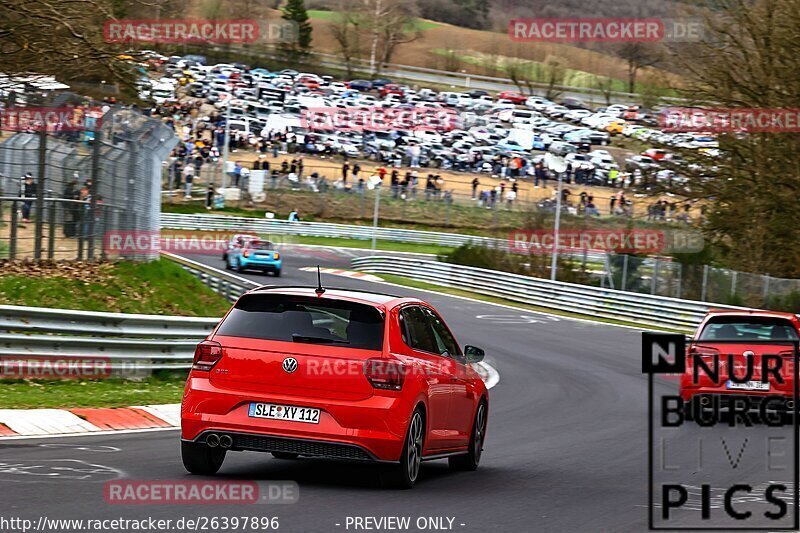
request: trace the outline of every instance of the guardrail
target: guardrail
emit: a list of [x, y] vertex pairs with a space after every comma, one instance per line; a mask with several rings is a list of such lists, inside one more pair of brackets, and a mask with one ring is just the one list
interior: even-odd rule
[[[161, 213], [161, 229], [174, 229], [208, 231], [228, 231], [241, 233], [250, 232], [296, 236], [335, 237], [367, 240], [371, 239], [375, 230], [370, 226], [365, 226], [312, 222], [290, 222], [285, 220], [265, 219], [202, 214], [189, 214]], [[432, 232], [378, 227], [376, 232], [378, 240], [385, 240], [456, 247], [469, 243], [501, 247], [507, 247], [507, 240], [461, 234]]]
[[[113, 371], [125, 371], [127, 375], [144, 375], [152, 370], [171, 369], [186, 369], [190, 367], [196, 345], [213, 330], [220, 318], [210, 317], [188, 317], [83, 311], [75, 310], [1, 305], [0, 310], [0, 357], [4, 358], [0, 366], [7, 365], [14, 369], [13, 360], [100, 360]], [[197, 277], [213, 290], [233, 301], [241, 294], [258, 285], [254, 282], [173, 254], [163, 253], [169, 258]]]
[[687, 332], [693, 331], [710, 308], [743, 309], [736, 307], [629, 292], [547, 280], [533, 277], [453, 264], [391, 256], [372, 256], [352, 259], [352, 266], [358, 270], [379, 274], [393, 274], [448, 287], [463, 289], [480, 294], [502, 298], [512, 301], [584, 316], [605, 318], [645, 326]]
[[183, 338], [204, 337], [213, 327], [219, 319], [199, 317], [182, 317], [136, 314], [95, 312], [76, 310], [0, 305], [0, 330], [40, 333], [72, 334], [102, 336], [124, 335], [134, 337]]
[[[285, 220], [265, 219], [219, 215], [161, 213], [161, 228], [202, 231], [227, 231], [240, 233], [251, 232], [274, 235], [305, 236], [370, 240], [375, 232], [377, 240], [421, 244], [430, 244], [454, 248], [467, 244], [491, 247], [505, 251], [509, 250], [509, 240], [482, 236], [380, 227], [375, 230], [372, 226], [354, 225], [314, 222], [290, 222]], [[607, 257], [605, 253], [594, 251], [581, 252], [562, 251], [561, 256], [579, 258], [606, 265]], [[647, 259], [644, 264], [649, 265], [653, 260]]]
[[196, 277], [208, 287], [232, 302], [236, 301], [241, 294], [260, 285], [257, 283], [224, 270], [218, 269], [184, 257], [170, 253], [162, 252], [163, 256], [179, 264], [182, 268]]
[[[26, 360], [102, 360], [109, 370], [123, 370], [129, 375], [143, 375], [152, 370], [189, 369], [196, 344], [214, 328], [220, 319], [211, 317], [191, 317], [95, 312], [67, 309], [12, 306], [2, 305], [0, 311], [0, 354], [3, 359], [2, 368], [15, 369], [13, 361]], [[41, 377], [49, 377], [49, 373], [42, 373]]]

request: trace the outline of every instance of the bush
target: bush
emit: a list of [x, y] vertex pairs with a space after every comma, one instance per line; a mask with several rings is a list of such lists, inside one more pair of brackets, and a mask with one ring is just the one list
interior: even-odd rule
[[[510, 253], [496, 248], [470, 244], [465, 244], [447, 254], [438, 256], [440, 261], [454, 264], [500, 271], [549, 279], [552, 258], [547, 254], [536, 254], [526, 255]], [[574, 268], [574, 264], [570, 259], [560, 256], [558, 260], [558, 281], [585, 284], [591, 284], [591, 278], [586, 272]]]

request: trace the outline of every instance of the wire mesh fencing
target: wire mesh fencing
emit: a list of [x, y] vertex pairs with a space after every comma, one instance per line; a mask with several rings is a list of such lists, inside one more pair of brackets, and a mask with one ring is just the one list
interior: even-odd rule
[[104, 115], [85, 120], [82, 131], [59, 132], [44, 127], [36, 131], [22, 131], [6, 134], [0, 143], [0, 256], [12, 259], [95, 259], [107, 257], [111, 253], [128, 259], [154, 259], [158, 253], [157, 247], [120, 247], [111, 251], [114, 236], [158, 234], [159, 224], [162, 162], [178, 141], [172, 130], [159, 121], [142, 115], [134, 109], [111, 108]]

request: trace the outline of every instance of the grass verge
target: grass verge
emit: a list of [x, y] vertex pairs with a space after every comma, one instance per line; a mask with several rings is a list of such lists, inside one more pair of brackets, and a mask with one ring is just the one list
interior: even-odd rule
[[77, 262], [37, 263], [10, 262], [3, 264], [0, 276], [0, 303], [8, 305], [21, 305], [109, 312], [180, 315], [185, 316], [222, 316], [229, 307], [229, 303], [175, 263], [167, 260], [161, 260], [145, 263], [125, 262], [107, 263], [85, 263]]
[[[507, 299], [485, 295], [465, 290], [448, 287], [401, 276], [381, 273], [380, 277], [386, 282], [418, 289], [428, 290], [449, 295], [471, 298], [477, 300], [511, 306], [523, 310], [533, 311], [571, 318], [581, 319], [623, 326], [627, 326], [647, 330], [653, 330], [654, 328], [626, 321], [609, 319], [590, 315], [585, 315], [561, 311], [539, 306], [521, 303]], [[687, 333], [684, 331], [662, 329], [666, 331], [680, 333]]]
[[180, 403], [186, 377], [172, 374], [165, 377], [153, 377], [139, 381], [132, 381], [120, 379], [88, 380], [75, 379], [55, 380], [13, 380], [0, 382], [0, 408], [22, 409], [45, 408], [108, 407], [124, 407], [136, 405]]

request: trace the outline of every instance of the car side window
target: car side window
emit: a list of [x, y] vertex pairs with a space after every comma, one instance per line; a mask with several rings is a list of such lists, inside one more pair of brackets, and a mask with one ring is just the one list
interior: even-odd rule
[[456, 358], [462, 355], [459, 347], [455, 339], [442, 319], [432, 310], [425, 308], [424, 312], [430, 324], [436, 340], [437, 346], [436, 353], [442, 354], [446, 351], [449, 356]]
[[407, 333], [406, 344], [413, 349], [419, 350], [432, 353], [440, 353], [437, 344], [434, 334], [428, 319], [419, 306], [410, 306], [401, 309], [400, 313], [405, 324]]

